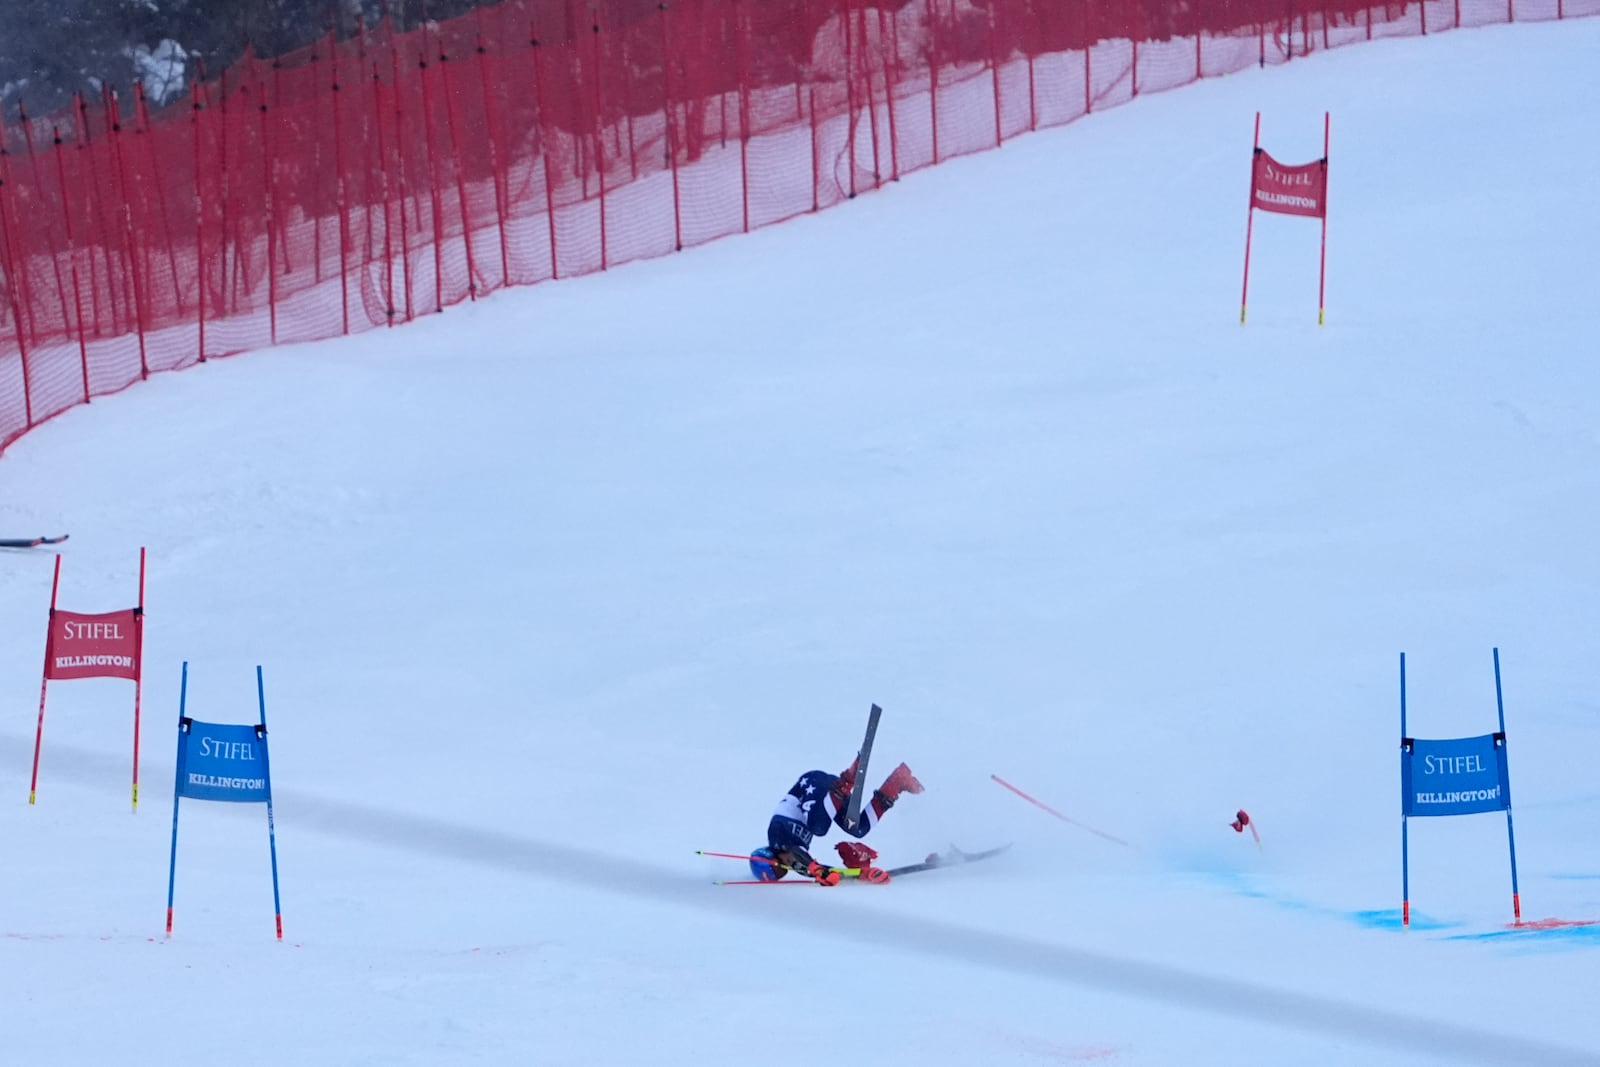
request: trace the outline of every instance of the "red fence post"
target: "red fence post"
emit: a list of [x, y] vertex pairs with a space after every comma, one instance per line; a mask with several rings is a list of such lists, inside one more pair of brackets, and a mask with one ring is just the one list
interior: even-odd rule
[[[663, 63], [663, 87], [668, 162], [671, 173], [673, 198], [675, 249], [682, 252], [682, 219], [677, 136], [678, 117], [673, 101], [671, 80], [672, 72], [672, 53], [669, 25], [670, 6], [665, 2], [657, 4], [660, 14]], [[798, 93], [799, 81], [797, 76], [796, 87]]]
[[853, 199], [857, 194], [855, 181], [856, 163], [856, 109], [853, 40], [850, 21], [852, 0], [839, 0], [839, 18], [840, 30], [843, 36], [844, 74], [847, 109], [846, 149], [848, 184], [847, 196]]
[[[293, 246], [289, 239], [290, 211], [285, 211], [278, 214], [279, 227], [278, 242], [283, 255], [283, 269], [286, 276], [293, 272]], [[282, 102], [282, 65], [280, 60], [274, 59], [272, 63], [272, 91], [274, 106], [281, 108]], [[306, 141], [305, 135], [294, 139], [302, 147]], [[318, 142], [312, 133], [311, 140], [314, 152]], [[284, 125], [281, 116], [279, 126]], [[319, 230], [316, 238], [320, 240]], [[303, 177], [300, 183], [304, 187]], [[315, 217], [312, 212], [313, 222]]]
[[[372, 66], [373, 94], [373, 126], [379, 162], [377, 173], [382, 206], [383, 234], [383, 268], [386, 324], [392, 328], [396, 312], [394, 296], [393, 242], [390, 206], [389, 157], [384, 136], [383, 84], [379, 73], [378, 62], [374, 60]], [[404, 209], [402, 205], [401, 212], [402, 221]]]
[[443, 261], [442, 254], [443, 238], [442, 207], [437, 169], [437, 154], [433, 141], [433, 110], [429, 88], [429, 64], [427, 58], [427, 24], [422, 28], [422, 39], [419, 48], [419, 76], [422, 98], [422, 125], [424, 133], [424, 144], [428, 161], [428, 178], [431, 213], [431, 235], [435, 267], [435, 312], [443, 312], [442, 290]]
[[[219, 319], [227, 315], [227, 298], [230, 206], [229, 201], [230, 184], [229, 179], [228, 138], [227, 71], [225, 68], [220, 77], [220, 87], [217, 97], [217, 128], [218, 157], [216, 198], [219, 211], [218, 250], [220, 257], [218, 276], [217, 311]], [[212, 87], [205, 85], [202, 90], [209, 98]]]
[[[67, 303], [65, 282], [61, 272], [61, 255], [56, 249], [53, 241], [49, 241], [49, 256], [55, 277], [61, 313], [62, 337], [71, 339], [71, 316]], [[28, 152], [33, 188], [41, 198], [44, 194], [44, 184], [40, 175], [34, 143], [31, 121], [27, 115], [23, 102], [19, 100], [18, 105], [22, 131]]]
[[601, 31], [597, 10], [591, 25], [593, 66], [592, 77], [594, 88], [594, 154], [598, 183], [599, 233], [600, 240], [601, 270], [607, 270], [609, 266], [607, 235], [607, 206], [604, 102], [602, 86]]
[[750, 209], [748, 151], [750, 135], [749, 108], [748, 96], [749, 90], [748, 31], [743, 0], [733, 0], [732, 9], [736, 50], [739, 105], [742, 221], [742, 231], [747, 234], [750, 230]]
[[534, 85], [536, 120], [539, 131], [539, 151], [543, 161], [545, 176], [546, 209], [552, 281], [559, 278], [556, 215], [554, 197], [554, 169], [550, 148], [551, 130], [555, 125], [548, 120], [544, 104], [546, 97], [540, 41], [535, 28], [530, 27], [530, 38], [534, 68]]
[[940, 162], [939, 149], [938, 96], [939, 70], [938, 37], [936, 15], [933, 0], [925, 0], [929, 38], [929, 57], [930, 103], [932, 150], [932, 163], [936, 165]]
[[17, 334], [19, 355], [23, 380], [25, 425], [29, 429], [34, 425], [31, 401], [31, 378], [28, 342], [29, 325], [23, 318], [32, 311], [25, 312], [23, 307], [28, 305], [26, 277], [17, 270], [18, 256], [14, 248], [7, 182], [10, 176], [7, 153], [4, 147], [4, 124], [0, 119], [0, 165], [7, 168], [0, 171], [0, 252], [4, 253], [8, 295]]
[[505, 225], [506, 206], [505, 169], [508, 165], [504, 152], [502, 124], [498, 110], [493, 106], [493, 94], [487, 66], [487, 52], [482, 32], [482, 8], [477, 8], [478, 31], [476, 45], [481, 89], [489, 138], [491, 180], [495, 199], [496, 219], [502, 270], [501, 285], [510, 286], [509, 253]]
[[[75, 170], [78, 184], [89, 200], [89, 217], [85, 222], [86, 229], [98, 223], [99, 241], [86, 232], [85, 240], [89, 274], [90, 315], [97, 337], [103, 333], [96, 252], [110, 231], [105, 222], [101, 186], [95, 152], [91, 145], [86, 101], [82, 93], [74, 93], [75, 123], [74, 149], [78, 161]], [[106, 261], [106, 292], [111, 314], [111, 331], [114, 337], [122, 332], [119, 322], [116, 288], [112, 276], [109, 249], [101, 249]], [[84, 181], [85, 168], [88, 172], [88, 181]], [[83, 161], [86, 156], [88, 161], [86, 169]]]
[[450, 140], [450, 150], [456, 178], [458, 204], [461, 218], [463, 243], [467, 263], [469, 300], [475, 301], [478, 277], [472, 245], [472, 223], [465, 187], [465, 162], [461, 151], [456, 109], [454, 105], [455, 92], [452, 86], [448, 55], [440, 41], [439, 62], [444, 84], [446, 103], [446, 117]]
[[890, 144], [891, 180], [899, 181], [897, 122], [896, 118], [897, 86], [895, 75], [898, 62], [898, 34], [893, 28], [895, 24], [893, 16], [887, 15], [881, 6], [877, 9], [879, 22], [880, 52], [884, 57], [885, 73], [886, 105]]
[[147, 100], [142, 82], [135, 84], [136, 108], [136, 130], [146, 149], [147, 169], [153, 180], [156, 189], [157, 215], [166, 247], [169, 272], [178, 314], [182, 317], [187, 311], [183, 290], [179, 277], [176, 253], [167, 211], [169, 205], [162, 176], [162, 167], [149, 143], [150, 125]]
[[200, 86], [197, 81], [192, 88], [192, 109], [194, 136], [194, 171], [195, 193], [196, 237], [195, 247], [198, 312], [198, 362], [206, 362], [205, 341], [206, 292], [204, 245], [204, 195], [202, 179], [201, 121], [204, 105], [200, 92]]
[[145, 306], [147, 295], [141, 284], [140, 259], [138, 252], [136, 231], [132, 216], [132, 203], [121, 137], [122, 127], [119, 102], [115, 92], [107, 86], [105, 93], [108, 129], [121, 200], [121, 220], [132, 293], [132, 300], [139, 347], [141, 380], [148, 379]]
[[995, 146], [1000, 147], [1003, 142], [1002, 107], [1002, 97], [997, 23], [998, 19], [997, 4], [990, 4], [987, 13], [987, 26], [992, 76], [993, 105], [995, 126]]
[[1083, 9], [1084, 71], [1084, 99], [1085, 115], [1091, 114], [1093, 101], [1092, 90], [1092, 53], [1094, 42], [1089, 16], [1089, 10], [1086, 4]]
[[819, 143], [820, 133], [818, 121], [816, 95], [816, 87], [813, 83], [809, 88], [809, 97], [811, 124], [812, 173], [813, 202], [812, 211], [817, 212], [820, 207], [820, 150]]
[[266, 82], [260, 75], [259, 60], [253, 60], [257, 65], [255, 73], [260, 95], [258, 103], [259, 130], [262, 158], [262, 174], [265, 214], [265, 239], [267, 267], [270, 343], [277, 345], [277, 294], [276, 247], [277, 239], [275, 173], [275, 163], [270, 129]]
[[68, 189], [64, 171], [62, 147], [63, 141], [57, 128], [53, 126], [52, 131], [60, 190], [70, 270], [72, 280], [82, 374], [84, 403], [90, 402], [90, 393], [86, 341], [79, 275]]
[[402, 288], [406, 321], [411, 321], [414, 315], [413, 294], [413, 280], [409, 257], [409, 232], [406, 213], [411, 196], [405, 145], [406, 120], [402, 110], [402, 101], [399, 58], [399, 47], [391, 51], [391, 90], [393, 94], [395, 127], [398, 198], [400, 226], [400, 251], [403, 282]]
[[876, 104], [873, 94], [872, 65], [872, 54], [868, 46], [868, 27], [864, 6], [856, 11], [856, 23], [859, 28], [860, 47], [858, 51], [862, 75], [865, 83], [866, 97], [866, 109], [869, 121], [869, 129], [872, 142], [873, 164], [873, 185], [875, 189], [881, 187], [881, 174], [880, 138], [878, 128]]
[[339, 274], [342, 335], [349, 335], [350, 329], [348, 271], [348, 248], [349, 242], [347, 181], [342, 130], [342, 98], [338, 47], [331, 30], [327, 37], [331, 70], [330, 94], [333, 114], [333, 131], [335, 166], [334, 184], [335, 208], [338, 214], [339, 238]]

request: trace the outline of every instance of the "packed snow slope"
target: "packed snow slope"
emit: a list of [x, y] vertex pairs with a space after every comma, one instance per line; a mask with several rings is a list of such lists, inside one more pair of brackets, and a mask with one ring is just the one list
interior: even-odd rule
[[[59, 603], [78, 612], [131, 606], [140, 545], [150, 548], [140, 811], [129, 813], [132, 685], [108, 680], [51, 686], [35, 806], [27, 803], [52, 555], [8, 552], [1, 568], [0, 987], [7, 1063], [722, 1064], [867, 1057], [875, 1064], [1600, 1063], [1597, 926], [1515, 927], [1503, 816], [1411, 821], [1412, 929], [1400, 930], [1399, 653], [1407, 653], [1411, 733], [1456, 738], [1497, 729], [1492, 649], [1500, 649], [1523, 917], [1600, 920], [1596, 603], [1600, 603], [1600, 365], [1595, 342], [1600, 21], [1466, 31], [1357, 47], [1156, 97], [930, 171], [823, 215], [593, 278], [501, 294], [400, 330], [211, 363], [72, 411], [14, 445], [0, 464], [0, 524], [9, 535], [67, 531]], [[745, 868], [694, 853], [757, 847], [775, 802], [800, 772], [848, 764], [872, 701], [885, 707], [872, 778], [907, 760], [928, 788], [896, 806], [870, 840], [890, 862], [1014, 841], [1004, 858], [877, 887], [714, 887]], [[264, 665], [285, 939], [276, 943], [263, 808], [183, 803], [173, 938], [163, 937], [180, 664], [192, 717], [249, 723]], [[1265, 147], [1286, 163], [1320, 156], [1323, 110], [1332, 111], [1327, 326], [1316, 327], [1317, 224], [1257, 216], [1249, 325], [1237, 322], [1251, 126], [1259, 108]], [[996, 773], [1082, 825], [1060, 821], [995, 785]], [[1240, 806], [1257, 819], [1262, 847], [1227, 826]]]

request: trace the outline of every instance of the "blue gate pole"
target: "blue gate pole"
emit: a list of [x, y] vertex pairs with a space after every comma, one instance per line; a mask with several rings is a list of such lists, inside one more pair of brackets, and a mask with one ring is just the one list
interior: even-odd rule
[[175, 767], [174, 796], [171, 845], [169, 864], [169, 885], [166, 915], [166, 935], [170, 937], [173, 927], [173, 912], [175, 877], [175, 860], [178, 835], [179, 805], [184, 764], [185, 743], [183, 722], [185, 718], [187, 675], [187, 661], [183, 661], [182, 669], [177, 748]]
[[258, 664], [257, 669], [258, 695], [260, 714], [260, 728], [263, 740], [262, 751], [267, 793], [266, 805], [268, 822], [276, 933], [277, 939], [281, 941], [283, 937], [278, 873], [276, 857], [275, 833], [271, 792], [270, 762], [265, 713], [264, 688], [262, 669]]
[[[1408, 825], [1404, 795], [1402, 795], [1402, 879], [1403, 885], [1402, 922], [1403, 928], [1409, 924]], [[1405, 652], [1400, 653], [1400, 708], [1402, 776], [1402, 784], [1406, 779], [1406, 762], [1409, 756], [1406, 750], [1406, 681]]]
[[[1514, 920], [1520, 922], [1520, 903], [1515, 852], [1512, 812], [1508, 792], [1506, 808], [1507, 827], [1513, 895]], [[1494, 647], [1493, 652], [1497, 707], [1501, 745], [1506, 746], [1502, 687], [1498, 648]], [[1502, 763], [1507, 766], [1505, 753], [1502, 753]], [[1509, 772], [1507, 768], [1506, 778], [1509, 782]]]

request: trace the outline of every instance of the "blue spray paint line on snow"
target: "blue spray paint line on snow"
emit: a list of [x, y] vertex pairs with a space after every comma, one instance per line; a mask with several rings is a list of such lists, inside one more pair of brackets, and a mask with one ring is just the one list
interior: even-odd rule
[[[1314, 903], [1286, 894], [1262, 888], [1250, 874], [1241, 870], [1221, 868], [1191, 869], [1186, 871], [1241, 897], [1263, 901], [1281, 909], [1358, 925], [1371, 929], [1401, 931], [1401, 909], [1341, 909]], [[1410, 929], [1422, 931], [1446, 930], [1461, 927], [1462, 922], [1437, 919], [1412, 909]]]
[[1600, 923], [1574, 924], [1546, 926], [1535, 923], [1525, 923], [1496, 930], [1448, 935], [1441, 940], [1497, 943], [1519, 955], [1557, 951], [1600, 948]]
[[[1383, 929], [1402, 930], [1404, 926], [1402, 912], [1399, 908], [1363, 910], [1348, 913], [1348, 917], [1359, 924], [1374, 929]], [[1462, 926], [1460, 922], [1435, 919], [1414, 909], [1411, 912], [1409, 925], [1411, 929], [1425, 931], [1450, 929]]]

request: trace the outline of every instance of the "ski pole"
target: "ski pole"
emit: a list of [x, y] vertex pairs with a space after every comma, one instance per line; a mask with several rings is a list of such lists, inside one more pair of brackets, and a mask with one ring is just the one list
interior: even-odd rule
[[1102, 838], [1127, 847], [1130, 843], [1115, 836], [1096, 829], [1069, 817], [1059, 812], [1019, 789], [997, 775], [992, 774], [991, 778], [1000, 785], [1062, 821], [1079, 827]]
[[768, 865], [775, 865], [775, 861], [769, 858], [754, 855], [700, 850], [696, 850], [697, 855], [720, 858], [738, 859], [761, 863]]

